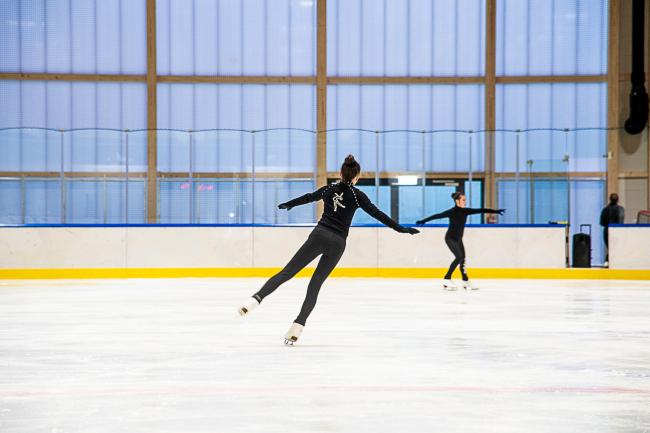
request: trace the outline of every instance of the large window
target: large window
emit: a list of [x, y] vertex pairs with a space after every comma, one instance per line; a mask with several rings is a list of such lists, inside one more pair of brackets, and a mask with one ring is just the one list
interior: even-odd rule
[[191, 0], [157, 0], [157, 51], [158, 73], [162, 75], [287, 75], [310, 76], [315, 74], [316, 0], [248, 0], [244, 1], [222, 0], [207, 1]]
[[408, 1], [390, 0], [385, 1], [367, 0], [328, 0], [327, 33], [328, 50], [327, 57], [329, 75], [335, 76], [482, 76], [485, 68], [485, 0], [412, 0]]
[[608, 0], [499, 0], [497, 7], [497, 48], [496, 57], [497, 75], [592, 75], [605, 74], [607, 70], [607, 40]]
[[[591, 224], [593, 237], [592, 245], [594, 262], [601, 262], [604, 258], [598, 216], [605, 199], [607, 132], [607, 94], [604, 76], [607, 72], [607, 46], [608, 0], [499, 0], [497, 8], [496, 73], [506, 82], [496, 86], [495, 117], [495, 166], [497, 173], [497, 199], [500, 207], [506, 207], [510, 210], [503, 218], [503, 222], [546, 223], [550, 221], [570, 221], [571, 234], [577, 233], [581, 224]], [[562, 83], [539, 83], [532, 77], [527, 84], [525, 76], [563, 76]], [[586, 82], [585, 76], [600, 76], [599, 82]], [[510, 76], [519, 77], [518, 83], [506, 83]]]
[[[336, 171], [347, 154], [354, 153], [369, 171], [424, 171], [457, 172], [482, 171], [484, 162], [484, 134], [468, 134], [468, 131], [484, 130], [484, 90], [482, 85], [334, 85], [328, 87], [328, 171]], [[378, 135], [372, 131], [382, 131]]]
[[[350, 152], [360, 159], [364, 171], [361, 187], [403, 223], [448, 206], [450, 189], [465, 191], [476, 207], [488, 203], [514, 209], [499, 221], [524, 223], [571, 220], [573, 230], [582, 222], [595, 221], [605, 190], [606, 151], [608, 0], [326, 0], [325, 51], [318, 51], [318, 0], [163, 0], [107, 1], [19, 0], [0, 4], [0, 129], [0, 169], [0, 219], [4, 222], [124, 222], [298, 223], [314, 221], [315, 207], [279, 214], [273, 204], [317, 187], [316, 179], [335, 178], [343, 158]], [[155, 61], [148, 64], [147, 47], [156, 46]], [[319, 165], [319, 146], [325, 143], [326, 162]], [[157, 94], [147, 94], [147, 80], [152, 80]], [[318, 58], [327, 60], [327, 68], [318, 68]], [[147, 17], [155, 17], [155, 26], [147, 26]], [[158, 131], [148, 131], [154, 122]]]
[[65, 73], [142, 74], [146, 73], [146, 25], [145, 0], [112, 0], [90, 1], [48, 0], [18, 0], [2, 2], [0, 6], [0, 72]]

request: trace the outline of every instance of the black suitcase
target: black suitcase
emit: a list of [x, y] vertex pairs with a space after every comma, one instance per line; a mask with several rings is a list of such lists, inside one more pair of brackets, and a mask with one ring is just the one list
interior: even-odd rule
[[[591, 268], [591, 224], [580, 224], [580, 233], [576, 233], [573, 237], [573, 259], [572, 263], [574, 268]], [[589, 233], [582, 233], [582, 227], [589, 227]]]

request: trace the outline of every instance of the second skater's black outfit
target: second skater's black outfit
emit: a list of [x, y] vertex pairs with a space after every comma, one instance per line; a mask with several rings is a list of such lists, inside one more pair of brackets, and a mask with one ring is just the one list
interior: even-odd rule
[[445, 218], [449, 218], [449, 224], [448, 229], [445, 235], [445, 242], [455, 257], [448, 269], [445, 279], [450, 279], [457, 266], [459, 265], [463, 281], [468, 281], [468, 276], [466, 272], [465, 261], [466, 256], [462, 239], [467, 218], [470, 215], [476, 214], [497, 213], [502, 213], [502, 210], [497, 210], [485, 208], [464, 208], [457, 206], [440, 213], [435, 214], [416, 222], [420, 225], [432, 220]]
[[415, 234], [418, 230], [403, 227], [377, 208], [361, 190], [346, 182], [337, 182], [279, 205], [281, 209], [290, 209], [297, 206], [320, 200], [324, 201], [324, 212], [320, 220], [305, 242], [289, 262], [284, 269], [267, 281], [264, 285], [253, 297], [259, 302], [276, 290], [280, 285], [289, 280], [318, 256], [322, 254], [308, 286], [307, 294], [299, 314], [294, 322], [304, 326], [307, 319], [315, 306], [320, 289], [323, 283], [335, 267], [344, 252], [349, 228], [355, 212], [359, 207], [385, 225], [399, 232]]

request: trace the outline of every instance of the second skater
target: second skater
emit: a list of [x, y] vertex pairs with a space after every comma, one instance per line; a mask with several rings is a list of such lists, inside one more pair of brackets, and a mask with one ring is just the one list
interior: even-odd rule
[[466, 269], [465, 262], [466, 258], [464, 245], [462, 240], [467, 217], [474, 214], [487, 214], [491, 213], [496, 214], [503, 215], [506, 209], [470, 208], [466, 208], [466, 198], [464, 194], [460, 192], [455, 192], [451, 196], [455, 203], [455, 206], [441, 213], [435, 214], [416, 222], [419, 225], [423, 225], [427, 222], [436, 219], [449, 218], [449, 225], [445, 237], [445, 242], [455, 257], [449, 267], [443, 281], [443, 288], [450, 290], [455, 290], [459, 287], [451, 280], [454, 270], [459, 265], [462, 277], [462, 288], [475, 290], [479, 288], [472, 284], [469, 280]]

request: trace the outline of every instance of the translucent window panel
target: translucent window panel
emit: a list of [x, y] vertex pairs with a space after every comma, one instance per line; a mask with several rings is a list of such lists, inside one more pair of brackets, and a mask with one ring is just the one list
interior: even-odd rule
[[5, 129], [0, 131], [0, 171], [61, 171], [61, 153], [63, 142], [61, 132], [41, 129], [27, 128], [23, 129]]
[[191, 179], [169, 180], [159, 179], [158, 186], [158, 222], [163, 223], [178, 223], [182, 224], [197, 223], [248, 224], [252, 223], [252, 186], [250, 180], [212, 179], [189, 180]]
[[101, 219], [101, 191], [97, 182], [80, 180], [66, 182], [66, 223], [99, 223]]
[[172, 75], [315, 75], [316, 13], [316, 0], [248, 0], [242, 1], [220, 0], [211, 1], [203, 0], [158, 0], [156, 4], [157, 22], [157, 61], [159, 74]]
[[25, 223], [29, 224], [40, 223], [61, 223], [61, 182], [58, 180], [28, 180], [23, 183], [25, 202]]
[[22, 207], [23, 201], [22, 197], [21, 184], [20, 180], [12, 179], [0, 179], [0, 223], [5, 224], [21, 224], [23, 221], [23, 212]]
[[[380, 170], [415, 171], [423, 169], [422, 160], [426, 161], [424, 168], [428, 171], [470, 171], [470, 135], [471, 139], [472, 170], [481, 171], [484, 163], [484, 134], [468, 134], [469, 130], [479, 130], [484, 128], [484, 88], [480, 85], [335, 85], [328, 87], [328, 171], [339, 170], [341, 162], [349, 152], [358, 155], [364, 169], [371, 170], [378, 165]], [[379, 146], [376, 141], [378, 136], [371, 131], [393, 131], [379, 135]], [[379, 147], [379, 162], [377, 165], [377, 147]], [[423, 134], [419, 131], [437, 131]], [[422, 151], [424, 139], [424, 158]], [[360, 128], [367, 131], [355, 131]]]
[[[98, 198], [101, 202], [99, 209], [98, 219], [100, 224], [104, 223], [113, 224], [123, 223], [127, 222], [125, 218], [126, 198], [125, 182], [121, 180], [116, 180], [104, 179], [97, 182], [97, 190], [99, 194]], [[146, 208], [147, 206], [146, 181], [140, 179], [136, 180], [132, 179], [129, 181], [128, 200], [128, 224], [139, 224], [146, 223]]]
[[254, 222], [257, 224], [299, 224], [314, 223], [316, 212], [316, 204], [312, 203], [296, 207], [292, 209], [288, 212], [277, 208], [278, 204], [303, 195], [316, 190], [314, 180], [263, 179], [255, 182], [255, 217]]
[[415, 222], [423, 217], [426, 193], [422, 186], [399, 186], [399, 222], [402, 224], [414, 224]]
[[[4, 170], [19, 171], [59, 171], [61, 167], [61, 146], [65, 148], [65, 170], [92, 171], [123, 171], [125, 161], [125, 137], [123, 132], [107, 130], [77, 131], [65, 131], [62, 144], [60, 129], [104, 128], [121, 130], [146, 128], [146, 85], [137, 83], [94, 83], [78, 82], [0, 81], [0, 98], [4, 103], [0, 105], [0, 128], [26, 127], [27, 129], [0, 132], [3, 154], [8, 156], [0, 160], [0, 164]], [[131, 171], [145, 170], [146, 165], [146, 132], [131, 132], [129, 139], [129, 162]], [[50, 131], [37, 130], [33, 127], [54, 129]]]
[[[294, 131], [280, 130], [255, 133], [256, 153], [256, 169], [263, 171], [313, 171], [315, 158], [315, 134], [308, 132], [315, 129], [315, 87], [307, 85], [262, 85], [160, 84], [158, 96], [158, 127], [198, 131], [193, 134], [194, 171], [224, 172], [235, 171], [252, 171], [252, 133], [239, 130], [253, 131], [293, 128], [307, 131]], [[159, 167], [161, 171], [189, 171], [189, 139], [185, 132], [158, 133], [159, 147]], [[219, 131], [203, 131], [217, 129]]]
[[[473, 208], [483, 208], [483, 186], [481, 181], [464, 181], [464, 192], [466, 196], [467, 200], [467, 206]], [[486, 223], [485, 216], [480, 214], [469, 216], [467, 222], [473, 224], [477, 224]], [[450, 201], [455, 204], [451, 198], [450, 196]]]
[[[219, 224], [301, 224], [314, 222], [315, 212], [315, 204], [301, 206], [289, 212], [279, 210], [276, 205], [314, 190], [314, 180], [263, 179], [254, 182], [250, 180], [234, 181], [230, 179], [184, 179], [186, 180], [160, 181], [160, 198], [161, 202], [160, 215], [160, 222], [176, 223]], [[252, 219], [253, 207], [256, 218]]]
[[309, 131], [281, 129], [254, 133], [255, 153], [255, 172], [302, 172], [311, 173], [315, 172], [316, 163], [315, 154], [315, 143], [316, 137], [315, 133]]
[[[425, 190], [425, 211], [421, 217], [417, 218], [418, 220], [436, 213], [439, 213], [454, 206], [454, 203], [450, 195], [457, 191], [456, 185], [450, 185], [440, 184], [442, 185], [428, 186]], [[433, 224], [438, 224], [445, 223], [447, 222], [437, 220], [430, 223]]]
[[[420, 187], [412, 187], [411, 196], [404, 196], [404, 204], [402, 204], [402, 191], [400, 191], [400, 222], [413, 224], [417, 220], [444, 211], [456, 205], [450, 195], [457, 191], [457, 185], [451, 182], [448, 184], [430, 185], [425, 188], [424, 197]], [[468, 199], [467, 206], [475, 208], [483, 208], [482, 181], [465, 181], [463, 184], [465, 194]], [[473, 215], [468, 218], [468, 223], [476, 224], [480, 224], [482, 221], [481, 215]], [[430, 223], [437, 224], [448, 225], [448, 219], [436, 220]], [[409, 210], [403, 217], [402, 206]], [[424, 206], [425, 212], [421, 211]]]
[[[378, 187], [366, 185], [357, 185], [357, 188], [364, 192], [370, 200], [373, 203], [381, 210], [388, 215], [391, 216], [391, 199], [390, 186], [380, 186]], [[368, 214], [362, 209], [358, 209], [355, 213], [352, 222], [353, 225], [375, 224], [381, 224], [381, 223]]]
[[505, 215], [500, 217], [500, 222], [507, 223], [540, 224], [547, 224], [552, 221], [568, 221], [569, 193], [567, 179], [536, 179], [532, 182], [526, 179], [518, 182], [511, 180], [498, 180], [498, 198], [499, 208], [507, 209]]
[[[579, 84], [568, 83], [564, 84], [546, 84], [498, 85], [496, 91], [496, 129], [509, 131], [499, 131], [495, 134], [496, 146], [496, 171], [515, 171], [517, 167], [517, 135], [519, 135], [519, 171], [527, 170], [526, 161], [549, 161], [545, 164], [534, 164], [533, 171], [561, 171], [566, 170], [565, 164], [559, 164], [566, 153], [569, 157], [571, 171], [606, 171], [606, 161], [602, 157], [606, 152], [606, 130], [597, 128], [605, 128], [607, 124], [606, 113], [606, 83], [589, 83]], [[564, 132], [564, 128], [573, 129], [580, 128], [585, 130]], [[517, 134], [513, 131], [535, 129]], [[551, 128], [556, 130], [538, 130]]]
[[0, 9], [0, 42], [3, 48], [0, 58], [0, 72], [49, 72], [72, 73], [141, 74], [146, 73], [146, 0], [107, 0], [97, 1], [75, 0], [23, 0], [3, 3]]
[[141, 224], [145, 222], [146, 206], [146, 183], [142, 180], [130, 180], [128, 187], [128, 219], [126, 218], [127, 198], [126, 183], [121, 181], [89, 179], [71, 180], [67, 179], [66, 184], [65, 223], [92, 224], [118, 223]]
[[496, 71], [498, 75], [561, 75], [584, 74], [607, 74], [608, 0], [499, 0], [497, 7], [497, 46]]
[[[501, 179], [497, 184], [499, 207], [508, 209], [505, 215], [499, 217], [499, 221], [505, 223], [537, 223], [544, 224], [550, 221], [568, 221], [568, 211], [570, 206], [570, 244], [572, 249], [572, 239], [574, 234], [580, 232], [580, 224], [590, 224], [592, 237], [592, 263], [596, 264], [604, 262], [604, 247], [602, 233], [602, 229], [599, 225], [600, 210], [605, 206], [606, 183], [602, 179], [571, 179], [570, 183], [567, 179], [537, 179], [532, 183], [527, 180], [518, 182]], [[534, 214], [531, 219], [531, 199], [533, 200], [532, 207]]]
[[355, 76], [476, 76], [484, 74], [485, 30], [485, 2], [481, 0], [462, 0], [458, 1], [436, 0], [389, 0], [381, 2], [373, 0], [330, 0], [327, 7], [328, 43], [328, 75]]

